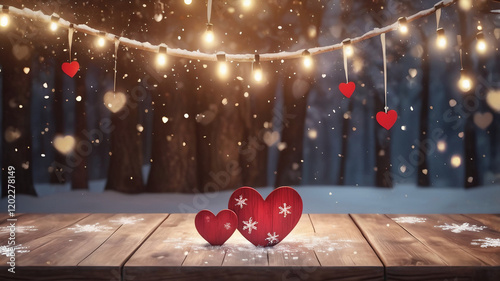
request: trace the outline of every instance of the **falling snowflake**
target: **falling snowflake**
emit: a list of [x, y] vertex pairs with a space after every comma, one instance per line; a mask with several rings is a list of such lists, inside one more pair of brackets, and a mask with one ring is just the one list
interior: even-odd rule
[[114, 220], [109, 220], [109, 222], [124, 225], [130, 224], [132, 225], [138, 222], [139, 221], [143, 221], [144, 219], [145, 218], [127, 217], [121, 217], [121, 218]]
[[[471, 242], [471, 245], [481, 245], [481, 248], [496, 247], [500, 247], [500, 239], [497, 238], [497, 239], [486, 237], [488, 238], [482, 239], [476, 239], [472, 241], [478, 241], [476, 242]], [[482, 243], [479, 243], [480, 242]]]
[[469, 223], [464, 223], [461, 225], [454, 223], [450, 225], [446, 223], [444, 225], [434, 226], [435, 227], [442, 228], [442, 230], [451, 230], [451, 232], [456, 233], [460, 233], [464, 231], [478, 232], [488, 227], [484, 226], [469, 225]]
[[12, 247], [13, 246], [10, 246], [4, 245], [0, 246], [0, 256], [3, 255], [8, 257], [12, 255], [15, 250], [15, 253], [26, 253], [31, 251], [26, 249], [29, 247], [25, 247], [21, 245], [23, 244], [19, 244]]
[[287, 206], [285, 202], [283, 207], [279, 206], [279, 210], [280, 210], [279, 214], [284, 214], [284, 218], [286, 218], [287, 214], [291, 214], [291, 211], [288, 210], [291, 209], [291, 206]]
[[228, 230], [231, 228], [231, 223], [225, 223], [224, 226], [225, 229]]
[[251, 234], [252, 230], [252, 229], [257, 230], [257, 227], [255, 225], [259, 222], [255, 221], [252, 221], [252, 217], [250, 217], [248, 221], [243, 221], [243, 224], [245, 224], [244, 228], [243, 226], [243, 230], [249, 229], [248, 230], [248, 234]]
[[395, 218], [391, 218], [397, 223], [408, 223], [413, 224], [418, 223], [422, 223], [426, 221], [426, 218], [412, 217], [399, 217]]
[[279, 242], [279, 240], [280, 239], [276, 238], [280, 236], [275, 233], [277, 232], [273, 232], [272, 236], [270, 233], [267, 234], [268, 236], [269, 237], [264, 240], [269, 240], [268, 245], [271, 244], [275, 244]]
[[247, 198], [243, 198], [242, 194], [241, 196], [240, 194], [239, 198], [233, 198], [238, 202], [234, 205], [236, 206], [240, 206], [240, 209], [244, 208], [243, 207], [243, 205], [247, 205], [246, 202], [248, 200]]
[[[15, 228], [15, 232], [18, 233], [24, 233], [36, 231], [39, 230], [34, 226], [16, 226]], [[11, 231], [11, 227], [6, 226], [2, 226], [1, 228], [0, 226], [0, 233], [10, 233]]]
[[76, 224], [76, 226], [72, 228], [68, 228], [68, 230], [74, 230], [74, 233], [79, 233], [86, 232], [84, 233], [96, 232], [100, 232], [113, 229], [112, 227], [104, 226], [98, 224], [100, 223], [97, 223], [90, 225], [91, 224], [83, 225]]

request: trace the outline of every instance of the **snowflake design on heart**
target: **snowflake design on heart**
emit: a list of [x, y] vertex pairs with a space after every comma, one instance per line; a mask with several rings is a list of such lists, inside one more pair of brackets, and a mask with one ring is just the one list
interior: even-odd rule
[[277, 232], [273, 232], [273, 234], [269, 233], [267, 235], [269, 236], [264, 240], [269, 240], [268, 245], [271, 244], [275, 244], [279, 242], [279, 240], [280, 239], [276, 238], [280, 236], [275, 233]]
[[[16, 226], [15, 228], [15, 232], [18, 233], [26, 233], [35, 231], [39, 230], [34, 226]], [[0, 228], [0, 233], [10, 233], [11, 231], [11, 227], [7, 226], [3, 226], [1, 227]]]
[[113, 229], [114, 228], [103, 225], [99, 225], [99, 223], [94, 223], [96, 224], [90, 224], [84, 225], [76, 224], [75, 227], [69, 228], [67, 229], [69, 230], [73, 230], [75, 234], [76, 233], [83, 233], [100, 232]]
[[461, 225], [454, 223], [450, 225], [446, 223], [444, 225], [434, 226], [435, 227], [441, 228], [443, 230], [451, 230], [451, 232], [456, 233], [460, 233], [464, 231], [478, 232], [483, 230], [483, 229], [488, 227], [484, 226], [481, 226], [471, 225], [468, 223], [464, 223]]
[[246, 200], [247, 202], [248, 198], [243, 198], [242, 194], [241, 196], [240, 194], [239, 198], [233, 198], [238, 202], [234, 205], [237, 206], [239, 206], [241, 210], [243, 207], [243, 205], [247, 205]]
[[9, 257], [13, 255], [13, 254], [22, 253], [26, 253], [31, 251], [26, 249], [28, 249], [29, 248], [21, 245], [23, 244], [17, 244], [19, 245], [12, 246], [4, 245], [0, 246], [0, 256], [3, 255]]
[[251, 234], [252, 230], [257, 230], [256, 224], [259, 222], [255, 221], [252, 221], [252, 217], [250, 217], [248, 221], [243, 221], [243, 224], [246, 226], [243, 226], [243, 230], [247, 230], [248, 228], [248, 234]]
[[225, 229], [228, 230], [231, 228], [231, 223], [225, 223], [224, 226]]
[[131, 217], [122, 217], [118, 219], [113, 220], [109, 220], [109, 222], [118, 224], [125, 225], [131, 224], [132, 225], [138, 222], [139, 221], [144, 221], [144, 218], [137, 218], [133, 216]]
[[412, 217], [396, 217], [398, 218], [393, 218], [391, 219], [397, 223], [407, 223], [411, 224], [422, 223], [426, 221], [427, 220], [426, 218]]
[[497, 238], [497, 239], [487, 237], [484, 239], [474, 239], [472, 243], [471, 241], [471, 245], [480, 245], [481, 248], [496, 247], [500, 247], [500, 239]]
[[291, 211], [289, 211], [291, 208], [291, 206], [287, 206], [287, 205], [288, 204], [284, 203], [283, 207], [279, 206], [279, 210], [280, 210], [279, 214], [283, 214], [284, 216], [285, 219], [287, 215], [287, 214], [291, 214]]

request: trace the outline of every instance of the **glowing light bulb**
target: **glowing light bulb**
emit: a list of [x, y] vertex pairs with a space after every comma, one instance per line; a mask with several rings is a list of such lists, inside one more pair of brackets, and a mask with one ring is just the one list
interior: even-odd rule
[[309, 51], [305, 50], [302, 54], [304, 58], [303, 57], [303, 62], [304, 66], [308, 69], [312, 66], [313, 63], [312, 58]]
[[458, 84], [459, 87], [462, 92], [467, 92], [471, 90], [472, 88], [472, 83], [471, 79], [467, 76], [463, 69], [461, 71], [461, 76], [459, 81]]
[[213, 29], [213, 24], [209, 23], [207, 23], [207, 28], [205, 33], [204, 38], [207, 43], [212, 43], [214, 40], [215, 39]]
[[486, 42], [484, 38], [484, 34], [480, 31], [480, 33], [479, 31], [476, 37], [477, 39], [476, 47], [477, 51], [482, 54], [485, 53], [487, 46], [486, 47]]
[[446, 47], [447, 43], [446, 37], [443, 28], [439, 28], [437, 31], [437, 40], [436, 42], [438, 47], [442, 49], [444, 49]]
[[192, 0], [184, 0], [184, 2], [187, 6], [188, 5], [192, 4]]
[[404, 17], [400, 17], [398, 20], [399, 26], [398, 28], [401, 34], [407, 34], [408, 32], [407, 19]]
[[472, 0], [459, 0], [459, 6], [462, 10], [467, 11], [471, 9], [472, 5]]
[[228, 71], [228, 67], [226, 62], [221, 61], [221, 62], [218, 63], [218, 73], [221, 78], [223, 78], [227, 77]]
[[354, 52], [353, 48], [351, 44], [351, 40], [347, 39], [342, 42], [343, 44], [343, 50], [346, 56], [348, 57], [352, 56]]
[[52, 31], [56, 31], [58, 27], [57, 23], [55, 22], [51, 22], [50, 26], [50, 30]]
[[162, 53], [157, 55], [157, 64], [160, 66], [165, 66], [167, 61], [167, 58], [165, 54]]
[[243, 0], [243, 6], [247, 8], [251, 7], [252, 5], [252, 1], [250, 0]]
[[8, 26], [9, 22], [9, 16], [6, 14], [2, 14], [0, 17], [0, 26], [4, 27]]
[[105, 44], [105, 39], [103, 37], [99, 37], [97, 40], [97, 44], [99, 47], [103, 47]]
[[255, 69], [254, 72], [254, 80], [258, 82], [261, 82], [263, 78], [263, 74], [261, 69]]

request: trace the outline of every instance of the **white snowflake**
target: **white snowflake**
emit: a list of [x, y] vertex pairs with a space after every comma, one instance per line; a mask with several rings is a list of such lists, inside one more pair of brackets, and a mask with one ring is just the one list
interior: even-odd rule
[[288, 210], [291, 209], [291, 206], [287, 206], [287, 205], [285, 202], [283, 207], [279, 206], [279, 210], [280, 210], [279, 214], [284, 214], [284, 218], [286, 218], [287, 214], [291, 214], [291, 211]]
[[247, 198], [243, 198], [242, 194], [241, 196], [240, 194], [239, 198], [233, 198], [238, 202], [234, 205], [236, 206], [240, 206], [240, 209], [244, 208], [243, 207], [243, 205], [247, 205], [246, 202], [249, 199]]
[[398, 218], [393, 218], [391, 219], [397, 223], [411, 223], [409, 224], [421, 223], [425, 222], [427, 220], [426, 218], [412, 217], [396, 217]]
[[132, 225], [139, 221], [143, 221], [145, 219], [143, 218], [137, 218], [133, 216], [131, 217], [122, 217], [118, 219], [113, 220], [109, 220], [109, 222], [119, 224], [125, 225], [130, 224]]
[[15, 253], [26, 253], [31, 251], [26, 249], [29, 247], [25, 247], [21, 245], [23, 244], [17, 244], [19, 245], [12, 246], [4, 245], [0, 246], [0, 256], [3, 255], [8, 257], [12, 255], [13, 251], [15, 251]]
[[99, 225], [99, 223], [94, 223], [96, 224], [89, 225], [91, 224], [83, 225], [76, 224], [76, 226], [71, 228], [68, 228], [68, 230], [74, 230], [74, 233], [79, 233], [86, 232], [84, 233], [96, 232], [100, 232], [113, 229], [114, 228], [103, 225]]
[[469, 225], [469, 223], [464, 223], [461, 225], [454, 223], [450, 225], [446, 223], [444, 225], [434, 226], [435, 227], [442, 228], [442, 230], [451, 230], [451, 232], [456, 233], [460, 233], [464, 231], [478, 232], [488, 227], [484, 226]]
[[245, 224], [244, 228], [243, 226], [243, 230], [249, 229], [248, 230], [248, 234], [251, 234], [252, 230], [257, 230], [257, 227], [255, 225], [259, 222], [255, 221], [252, 221], [252, 217], [250, 217], [248, 221], [243, 221], [243, 224]]
[[224, 226], [225, 229], [228, 230], [231, 228], [231, 223], [225, 223]]
[[471, 245], [479, 245], [482, 247], [480, 248], [496, 247], [500, 247], [500, 239], [497, 238], [497, 239], [486, 237], [488, 238], [482, 239], [476, 239], [472, 241], [478, 241], [476, 242], [471, 242]]
[[275, 244], [279, 242], [279, 240], [280, 239], [276, 238], [280, 236], [275, 233], [277, 232], [273, 232], [273, 234], [269, 233], [267, 234], [268, 236], [268, 238], [264, 239], [269, 241], [268, 244]]
[[[34, 226], [17, 226], [16, 224], [15, 231], [17, 233], [24, 233], [36, 231], [39, 230]], [[0, 227], [0, 233], [10, 233], [11, 229], [9, 226], [4, 226]]]

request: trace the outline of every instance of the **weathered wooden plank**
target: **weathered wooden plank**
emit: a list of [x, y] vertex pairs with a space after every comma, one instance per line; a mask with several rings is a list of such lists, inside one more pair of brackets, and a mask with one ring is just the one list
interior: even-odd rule
[[500, 232], [500, 215], [498, 214], [465, 214], [464, 216], [468, 217], [480, 222], [485, 225], [489, 228], [498, 231], [496, 232]]
[[[479, 267], [486, 264], [470, 254], [449, 239], [450, 233], [445, 232], [438, 228], [433, 227], [437, 223], [430, 220], [428, 215], [386, 215], [392, 219], [413, 236], [429, 248], [450, 266], [474, 266]], [[405, 223], [404, 218], [414, 218], [421, 222], [409, 222], [407, 219]]]
[[[19, 253], [16, 258], [17, 270], [13, 280], [121, 280], [120, 266], [102, 266], [98, 265], [77, 267], [77, 265], [83, 260], [90, 255], [110, 237], [121, 225], [110, 222], [124, 216], [123, 214], [92, 214], [74, 224], [33, 240], [26, 241], [24, 245], [30, 251], [26, 253]], [[56, 220], [61, 215], [53, 215]], [[123, 262], [128, 257], [123, 257]], [[114, 253], [110, 251], [110, 256]]]
[[168, 214], [128, 214], [109, 221], [112, 224], [119, 225], [118, 230], [111, 235], [103, 244], [77, 265], [80, 266], [94, 266], [98, 265], [102, 267], [106, 266], [121, 267], [124, 263], [131, 255], [162, 222], [167, 218]]
[[[81, 220], [90, 214], [56, 214], [58, 215], [50, 214], [26, 214], [17, 217], [16, 226], [16, 244], [22, 244], [27, 241], [31, 241], [39, 238], [69, 226]], [[6, 241], [7, 237], [9, 237], [9, 232], [7, 226], [11, 223], [6, 221], [0, 225], [0, 241]]]
[[436, 278], [447, 278], [448, 275], [442, 275], [443, 267], [446, 267], [446, 263], [435, 253], [386, 216], [378, 214], [351, 214], [352, 218], [381, 260], [386, 268], [385, 270], [387, 280], [425, 280]]

